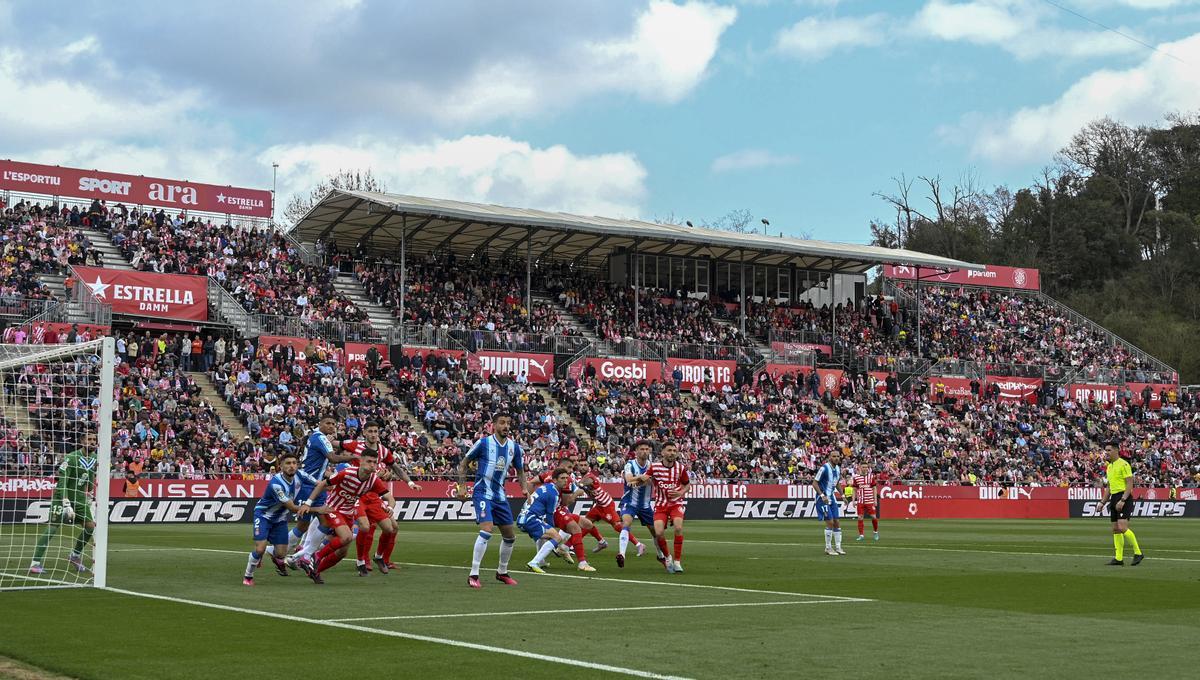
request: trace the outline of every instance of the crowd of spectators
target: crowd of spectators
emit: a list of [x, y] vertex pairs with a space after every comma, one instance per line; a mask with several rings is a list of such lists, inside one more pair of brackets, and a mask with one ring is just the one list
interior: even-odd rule
[[38, 277], [42, 274], [66, 275], [72, 265], [101, 264], [100, 255], [79, 228], [79, 222], [73, 219], [70, 209], [35, 203], [20, 202], [13, 206], [0, 209], [0, 306], [18, 308], [23, 302], [51, 299], [51, 292]]

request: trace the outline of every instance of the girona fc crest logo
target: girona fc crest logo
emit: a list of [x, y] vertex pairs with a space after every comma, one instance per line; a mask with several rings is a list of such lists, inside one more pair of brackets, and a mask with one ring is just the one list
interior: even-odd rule
[[838, 381], [837, 377], [832, 374], [826, 374], [824, 378], [824, 385], [827, 390], [832, 391], [837, 387]]
[[1020, 268], [1016, 268], [1013, 273], [1013, 277], [1014, 283], [1018, 286], [1024, 286], [1026, 282], [1026, 274], [1024, 270]]

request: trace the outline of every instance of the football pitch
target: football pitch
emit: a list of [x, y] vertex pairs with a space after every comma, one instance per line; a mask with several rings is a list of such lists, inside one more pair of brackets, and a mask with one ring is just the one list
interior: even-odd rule
[[[1200, 621], [1200, 522], [1189, 520], [1135, 520], [1133, 526], [1148, 557], [1139, 567], [1108, 567], [1112, 547], [1108, 522], [1097, 520], [1043, 521], [883, 521], [880, 543], [857, 543], [849, 521], [845, 557], [824, 556], [820, 524], [812, 521], [713, 521], [688, 524], [683, 575], [667, 575], [650, 553], [617, 569], [612, 546], [592, 559], [599, 571], [589, 578], [552, 556], [550, 576], [512, 570], [520, 585], [508, 587], [493, 580], [498, 546], [489, 549], [480, 592], [465, 586], [474, 525], [402, 523], [394, 560], [403, 566], [389, 575], [355, 576], [352, 558], [327, 573], [325, 586], [316, 586], [300, 572], [279, 578], [267, 561], [252, 589], [240, 584], [249, 542], [250, 525], [124, 525], [111, 528], [109, 590], [75, 589], [0, 592], [0, 654], [50, 672], [78, 678], [202, 678], [271, 675], [394, 677], [629, 677], [750, 678], [861, 675], [892, 678], [968, 678], [1190, 674]], [[532, 557], [532, 541], [519, 536], [513, 567]]]

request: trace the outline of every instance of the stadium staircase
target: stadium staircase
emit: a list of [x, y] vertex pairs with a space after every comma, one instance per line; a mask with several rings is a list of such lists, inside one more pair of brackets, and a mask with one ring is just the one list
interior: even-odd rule
[[8, 423], [24, 435], [26, 443], [30, 446], [30, 450], [34, 450], [33, 443], [38, 437], [39, 431], [30, 418], [26, 403], [11, 395], [3, 399], [0, 413]]
[[[406, 403], [401, 399], [397, 399], [397, 405], [396, 409], [401, 420], [408, 420], [412, 425], [412, 429], [418, 436], [423, 437], [425, 441], [430, 448], [436, 448], [437, 444], [433, 435], [426, 430], [423, 420], [415, 415]], [[391, 390], [387, 384], [379, 379], [372, 382], [375, 389], [381, 394], [390, 394]]]
[[355, 306], [367, 314], [371, 327], [382, 337], [387, 337], [389, 330], [396, 326], [396, 321], [389, 310], [371, 301], [368, 293], [355, 276], [343, 273], [338, 275], [333, 282], [334, 288], [340, 293], [353, 302]]
[[571, 434], [581, 440], [581, 443], [590, 441], [591, 436], [588, 430], [574, 417], [572, 413], [559, 402], [547, 388], [541, 387], [536, 387], [536, 391], [540, 394], [546, 404], [559, 420], [567, 426]]
[[38, 274], [38, 279], [51, 293], [56, 300], [64, 303], [58, 308], [62, 313], [56, 316], [55, 320], [67, 323], [92, 323], [92, 318], [81, 306], [70, 297], [65, 286], [66, 277], [58, 274]]
[[242, 422], [221, 395], [208, 374], [201, 372], [189, 372], [189, 376], [193, 379], [200, 389], [200, 397], [212, 406], [220, 422], [233, 436], [235, 445], [250, 434]]
[[100, 252], [102, 259], [102, 266], [109, 269], [126, 270], [133, 270], [133, 268], [117, 246], [113, 244], [108, 234], [89, 227], [80, 227], [81, 231], [92, 244], [92, 248]]
[[535, 302], [540, 302], [548, 305], [555, 309], [569, 324], [570, 326], [590, 342], [594, 344], [600, 344], [600, 339], [588, 325], [559, 302], [557, 298], [548, 293], [532, 293], [532, 297]]

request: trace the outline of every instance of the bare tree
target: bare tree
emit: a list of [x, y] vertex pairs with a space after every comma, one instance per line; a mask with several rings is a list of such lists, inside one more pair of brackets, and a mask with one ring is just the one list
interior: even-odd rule
[[1130, 236], [1138, 234], [1147, 211], [1153, 207], [1161, 185], [1151, 147], [1149, 130], [1144, 127], [1133, 128], [1106, 117], [1092, 122], [1073, 137], [1070, 143], [1059, 152], [1059, 160], [1069, 168], [1081, 174], [1101, 179], [1119, 195], [1124, 213], [1124, 233]]
[[384, 183], [376, 178], [370, 169], [364, 170], [341, 170], [320, 182], [306, 195], [296, 195], [289, 200], [283, 212], [284, 220], [293, 225], [302, 218], [315, 205], [331, 191], [336, 189], [378, 192], [386, 192], [386, 187]]
[[756, 227], [751, 224], [753, 220], [753, 215], [749, 209], [735, 209], [714, 220], [706, 221], [703, 226], [709, 228], [739, 233], [755, 233]]

